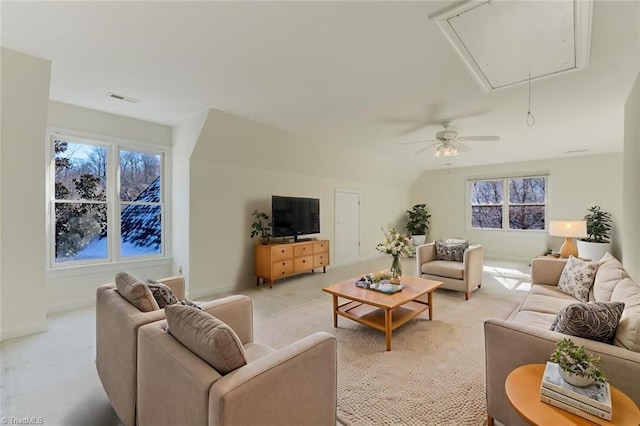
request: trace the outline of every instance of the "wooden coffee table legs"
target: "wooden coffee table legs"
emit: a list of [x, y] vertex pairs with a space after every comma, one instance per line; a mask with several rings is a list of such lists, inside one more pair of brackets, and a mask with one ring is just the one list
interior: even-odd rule
[[390, 351], [391, 349], [392, 326], [392, 313], [391, 309], [387, 308], [386, 310], [385, 308], [385, 327], [386, 347], [386, 351]]
[[337, 328], [338, 324], [337, 322], [338, 314], [338, 296], [334, 295], [332, 295], [333, 303], [333, 324], [334, 328]]

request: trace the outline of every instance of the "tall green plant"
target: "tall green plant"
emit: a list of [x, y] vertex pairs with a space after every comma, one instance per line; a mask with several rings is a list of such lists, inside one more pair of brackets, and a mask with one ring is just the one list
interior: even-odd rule
[[588, 209], [588, 214], [583, 217], [586, 223], [588, 237], [581, 240], [588, 242], [607, 243], [609, 242], [612, 221], [610, 213], [602, 210], [600, 206], [594, 206]]
[[427, 212], [426, 204], [417, 204], [412, 207], [412, 210], [405, 210], [409, 218], [408, 222], [406, 226], [407, 231], [412, 235], [427, 235], [429, 228], [429, 224], [431, 215]]
[[267, 214], [256, 209], [252, 212], [253, 222], [251, 226], [251, 238], [258, 236], [262, 239], [266, 239], [270, 238], [270, 223], [264, 223], [263, 220], [267, 220], [270, 218]]

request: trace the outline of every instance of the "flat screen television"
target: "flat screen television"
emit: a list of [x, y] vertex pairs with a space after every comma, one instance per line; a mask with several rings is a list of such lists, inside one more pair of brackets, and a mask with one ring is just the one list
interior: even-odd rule
[[280, 196], [272, 195], [272, 232], [274, 237], [294, 237], [294, 241], [298, 241], [298, 235], [320, 234], [320, 218], [319, 199], [311, 198]]

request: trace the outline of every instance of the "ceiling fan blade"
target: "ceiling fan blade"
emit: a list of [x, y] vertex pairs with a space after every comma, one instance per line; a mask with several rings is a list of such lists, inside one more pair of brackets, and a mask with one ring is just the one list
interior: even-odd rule
[[423, 148], [422, 148], [414, 153], [414, 154], [418, 154], [430, 149], [440, 144], [439, 142], [427, 146]]
[[467, 152], [471, 150], [471, 148], [467, 145], [461, 142], [457, 141], [454, 145], [458, 151], [463, 152]]
[[460, 141], [499, 141], [501, 137], [497, 136], [465, 136], [463, 137], [458, 137], [457, 140]]
[[421, 143], [436, 142], [436, 140], [419, 140], [421, 141], [403, 142], [399, 144], [401, 145], [408, 145]]

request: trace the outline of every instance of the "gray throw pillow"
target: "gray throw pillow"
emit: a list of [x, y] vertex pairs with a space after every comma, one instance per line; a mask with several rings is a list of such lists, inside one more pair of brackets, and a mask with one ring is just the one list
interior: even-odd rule
[[460, 243], [450, 243], [442, 241], [435, 241], [435, 245], [436, 253], [435, 260], [455, 261], [462, 262], [464, 258], [464, 252], [468, 249], [469, 245], [467, 241]]
[[578, 303], [569, 305], [559, 312], [551, 327], [551, 330], [568, 335], [585, 338], [606, 343], [612, 343], [614, 337], [625, 305], [623, 302], [589, 302], [587, 303]]
[[562, 272], [557, 286], [558, 290], [570, 295], [583, 302], [587, 302], [589, 297], [589, 291], [594, 282], [597, 270], [600, 264], [597, 262], [592, 262], [584, 261], [575, 257], [570, 256]]
[[146, 283], [153, 295], [160, 309], [164, 308], [169, 305], [177, 303], [178, 301], [171, 288], [164, 284], [150, 279], [148, 279]]
[[165, 308], [165, 313], [169, 331], [178, 341], [210, 365], [220, 374], [224, 375], [238, 368], [247, 364], [245, 352], [242, 343], [235, 332], [227, 324], [206, 312], [191, 307], [173, 303]]
[[120, 295], [142, 312], [148, 312], [159, 309], [159, 306], [147, 285], [136, 278], [124, 272], [119, 272], [115, 278], [115, 284]]

